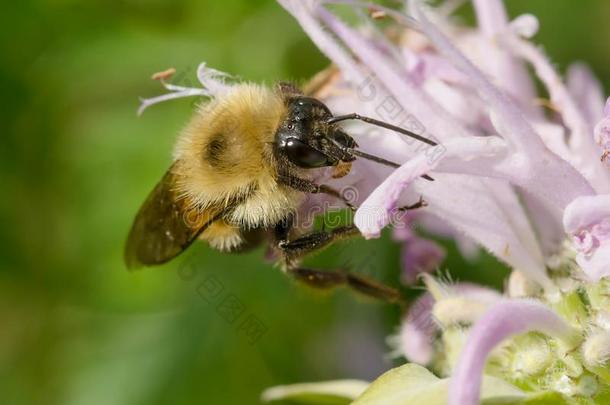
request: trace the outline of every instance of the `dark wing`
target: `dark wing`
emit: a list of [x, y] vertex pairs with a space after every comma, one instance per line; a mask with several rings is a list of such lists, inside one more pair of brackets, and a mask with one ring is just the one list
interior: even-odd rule
[[287, 98], [291, 96], [303, 95], [303, 93], [301, 89], [296, 85], [290, 82], [286, 82], [282, 81], [277, 83], [277, 88], [284, 98]]
[[185, 250], [197, 237], [204, 230], [215, 220], [220, 217], [220, 213], [207, 212], [194, 217], [185, 211], [183, 202], [177, 200], [175, 192], [176, 177], [172, 172], [173, 165], [150, 194], [140, 209], [130, 230], [125, 249], [124, 258], [127, 267], [131, 269], [143, 266], [155, 265], [165, 263]]
[[301, 88], [297, 85], [291, 82], [281, 81], [276, 84], [276, 88], [284, 98], [290, 98], [294, 96], [300, 96], [304, 95], [316, 98], [323, 98], [327, 95], [328, 89], [331, 86], [340, 79], [339, 71], [336, 66], [331, 65], [318, 73]]

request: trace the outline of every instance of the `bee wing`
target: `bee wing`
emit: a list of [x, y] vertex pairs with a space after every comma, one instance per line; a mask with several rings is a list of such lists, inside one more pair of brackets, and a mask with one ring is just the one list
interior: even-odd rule
[[302, 90], [295, 84], [290, 82], [289, 82], [282, 81], [278, 82], [276, 86], [279, 91], [284, 97], [284, 98], [292, 96], [301, 95], [303, 94]]
[[176, 176], [172, 172], [173, 165], [149, 195], [137, 214], [130, 231], [123, 256], [128, 269], [164, 263], [175, 257], [187, 248], [197, 237], [204, 230], [214, 221], [222, 215], [221, 210], [211, 209], [202, 213], [198, 213], [194, 219], [185, 209], [183, 202], [178, 200], [175, 191]]

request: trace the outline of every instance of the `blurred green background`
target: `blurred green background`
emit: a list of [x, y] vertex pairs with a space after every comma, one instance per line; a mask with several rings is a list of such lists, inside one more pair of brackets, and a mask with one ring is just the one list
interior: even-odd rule
[[[0, 140], [1, 219], [0, 242], [0, 404], [256, 404], [263, 388], [278, 384], [349, 377], [372, 378], [392, 366], [384, 340], [393, 331], [400, 315], [395, 308], [356, 297], [345, 291], [323, 296], [294, 284], [262, 259], [262, 250], [239, 256], [221, 255], [198, 243], [185, 256], [165, 266], [132, 273], [127, 272], [122, 262], [122, 248], [128, 227], [140, 203], [170, 163], [170, 153], [175, 136], [190, 115], [193, 100], [181, 100], [153, 107], [137, 119], [138, 97], [161, 94], [160, 86], [149, 79], [150, 74], [174, 65], [184, 83], [193, 82], [198, 62], [256, 81], [304, 80], [328, 64], [291, 18], [273, 1], [135, 0], [26, 0], [4, 3], [1, 14], [0, 112], [6, 125]], [[587, 62], [610, 88], [610, 2], [603, 0], [507, 0], [512, 15], [530, 11], [542, 20], [538, 39], [561, 69], [576, 58]], [[355, 269], [396, 284], [399, 267], [399, 248], [386, 237], [372, 242], [355, 241], [330, 249], [310, 261], [325, 267], [350, 262]], [[474, 264], [466, 263], [448, 241], [450, 255], [443, 267], [451, 269], [456, 278], [478, 280], [500, 288], [507, 270], [486, 255]], [[224, 298], [237, 303], [243, 311], [234, 323], [218, 307]], [[256, 340], [239, 325], [248, 318], [265, 330]], [[223, 286], [219, 297], [208, 292], [213, 286]]]

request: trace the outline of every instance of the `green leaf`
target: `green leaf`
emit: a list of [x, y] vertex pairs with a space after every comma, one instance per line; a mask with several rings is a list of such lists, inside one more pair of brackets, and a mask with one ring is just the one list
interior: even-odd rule
[[264, 391], [261, 397], [263, 402], [267, 402], [287, 399], [305, 404], [336, 405], [350, 404], [355, 399], [367, 388], [370, 383], [365, 381], [357, 380], [337, 380], [333, 381], [296, 384], [272, 387]]
[[[385, 373], [372, 383], [360, 397], [355, 401], [353, 405], [398, 405], [406, 404], [429, 405], [445, 405], [447, 401], [447, 395], [449, 383], [449, 379], [440, 379], [423, 367], [415, 364], [406, 364], [406, 365], [393, 369]], [[482, 394], [482, 399], [487, 401], [495, 399], [497, 404], [510, 404], [515, 403], [524, 398], [523, 392], [503, 380], [493, 377], [485, 376], [483, 381]]]

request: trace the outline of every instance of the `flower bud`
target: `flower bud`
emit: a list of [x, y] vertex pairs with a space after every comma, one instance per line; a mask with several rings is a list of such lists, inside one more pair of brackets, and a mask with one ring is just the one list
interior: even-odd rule
[[484, 302], [460, 296], [456, 296], [443, 299], [435, 303], [433, 310], [433, 315], [440, 325], [444, 327], [459, 324], [469, 324], [473, 323], [488, 309], [488, 305]]
[[537, 335], [529, 334], [515, 340], [514, 349], [514, 354], [512, 358], [511, 366], [513, 377], [521, 378], [525, 378], [537, 375], [547, 370], [553, 361], [553, 351], [548, 340]]
[[531, 279], [526, 277], [523, 273], [517, 270], [513, 270], [510, 275], [508, 282], [508, 293], [511, 298], [518, 298], [533, 297], [538, 295], [542, 292], [540, 285]]
[[589, 336], [585, 341], [582, 347], [582, 353], [586, 366], [606, 366], [610, 358], [610, 331], [605, 331], [600, 331]]

